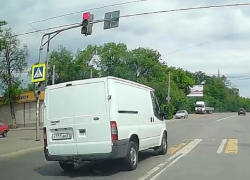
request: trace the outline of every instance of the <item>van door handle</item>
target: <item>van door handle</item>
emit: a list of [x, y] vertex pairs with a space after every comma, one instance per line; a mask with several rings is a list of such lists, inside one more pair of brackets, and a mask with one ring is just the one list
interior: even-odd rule
[[99, 120], [99, 117], [94, 117], [93, 120]]
[[150, 121], [153, 122], [153, 118], [151, 117], [150, 116]]

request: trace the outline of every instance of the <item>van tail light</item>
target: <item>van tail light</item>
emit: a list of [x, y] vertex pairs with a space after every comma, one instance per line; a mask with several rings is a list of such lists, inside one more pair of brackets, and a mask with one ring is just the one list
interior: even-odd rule
[[47, 147], [47, 136], [46, 127], [44, 127], [43, 130], [43, 135], [44, 143], [44, 147]]
[[117, 141], [118, 139], [118, 132], [117, 125], [115, 121], [112, 121], [110, 122], [111, 126], [111, 137], [112, 141]]

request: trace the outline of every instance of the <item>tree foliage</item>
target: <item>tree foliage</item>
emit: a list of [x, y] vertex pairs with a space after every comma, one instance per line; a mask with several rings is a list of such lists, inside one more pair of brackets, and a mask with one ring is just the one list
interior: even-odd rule
[[10, 105], [10, 111], [13, 124], [13, 127], [16, 127], [16, 121], [14, 108], [14, 104], [16, 100], [16, 97], [20, 94], [21, 90], [21, 86], [20, 74], [24, 71], [27, 66], [27, 64], [28, 50], [26, 45], [21, 46], [21, 41], [14, 36], [10, 29], [3, 29], [1, 33], [1, 41], [0, 62], [0, 75], [1, 87], [3, 90], [4, 98], [4, 102]]
[[[134, 81], [154, 88], [160, 104], [163, 107], [167, 106], [169, 111], [169, 119], [178, 109], [185, 109], [190, 112], [194, 112], [194, 105], [197, 100], [204, 100], [209, 105], [214, 107], [216, 111], [220, 112], [225, 111], [236, 111], [239, 107], [243, 107], [250, 111], [250, 100], [247, 98], [240, 97], [239, 90], [232, 86], [229, 80], [227, 80], [225, 76], [220, 77], [214, 76], [208, 76], [205, 72], [200, 71], [193, 73], [184, 70], [180, 68], [170, 67], [162, 60], [159, 52], [155, 50], [146, 48], [138, 48], [129, 50], [125, 44], [119, 43], [117, 44], [112, 42], [97, 46], [95, 45], [90, 45], [86, 48], [82, 50], [78, 50], [76, 54], [69, 51], [64, 47], [60, 46], [57, 50], [52, 52], [50, 56], [50, 78], [52, 75], [52, 66], [56, 64], [56, 83], [66, 82], [73, 80], [86, 79], [90, 78], [90, 70], [92, 69], [94, 73], [93, 77], [114, 76]], [[189, 92], [189, 87], [195, 84], [199, 84], [204, 81], [206, 81], [205, 90], [205, 96], [201, 98], [188, 98], [187, 95]], [[171, 100], [169, 105], [166, 100], [168, 87], [168, 73], [171, 72]]]

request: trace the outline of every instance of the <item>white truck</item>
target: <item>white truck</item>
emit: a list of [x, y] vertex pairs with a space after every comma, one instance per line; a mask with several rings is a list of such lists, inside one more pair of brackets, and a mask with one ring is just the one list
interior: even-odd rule
[[151, 148], [155, 150], [158, 154], [163, 155], [167, 153], [167, 130], [164, 118], [165, 113], [160, 111], [158, 102], [152, 88], [133, 82], [113, 77], [104, 77], [70, 82], [47, 86], [45, 90], [44, 119], [44, 150], [45, 158], [49, 161], [58, 161], [62, 169], [66, 171], [74, 168], [76, 162], [112, 159], [122, 158], [128, 170], [132, 170], [136, 169], [138, 161], [138, 151], [142, 151]]
[[198, 114], [209, 114], [213, 113], [214, 109], [213, 107], [207, 107], [205, 102], [203, 101], [197, 101], [195, 105], [195, 113]]

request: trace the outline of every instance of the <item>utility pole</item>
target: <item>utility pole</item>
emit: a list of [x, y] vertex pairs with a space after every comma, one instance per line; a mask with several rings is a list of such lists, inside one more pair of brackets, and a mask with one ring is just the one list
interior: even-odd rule
[[55, 83], [55, 65], [53, 65], [53, 69], [52, 78], [52, 85], [56, 84]]
[[39, 136], [39, 130], [40, 118], [39, 114], [40, 106], [40, 96], [41, 88], [41, 84], [39, 81], [37, 84], [36, 82], [35, 88], [36, 102], [37, 100], [36, 109], [36, 141], [40, 141]]
[[48, 79], [49, 75], [48, 71], [49, 69], [49, 55], [50, 41], [50, 33], [48, 36], [47, 50], [46, 57], [46, 66], [47, 70], [46, 71], [46, 75], [45, 86], [49, 85], [48, 84], [49, 77]]
[[40, 118], [39, 114], [40, 116], [39, 110], [40, 112], [40, 95], [37, 95], [37, 99], [36, 114], [36, 141], [40, 141], [39, 136], [39, 127]]
[[170, 95], [170, 91], [171, 87], [170, 80], [171, 79], [170, 76], [170, 72], [169, 70], [168, 77], [168, 95], [166, 99], [168, 102], [169, 104], [171, 99]]
[[92, 67], [90, 70], [90, 78], [94, 77], [93, 76]]

